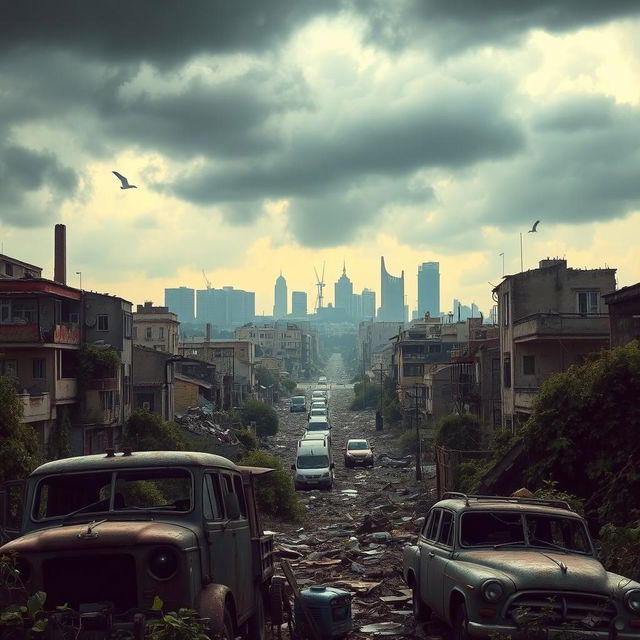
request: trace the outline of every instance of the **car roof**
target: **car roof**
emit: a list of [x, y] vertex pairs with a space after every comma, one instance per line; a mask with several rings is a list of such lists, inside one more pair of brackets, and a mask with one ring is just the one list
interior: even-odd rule
[[308, 421], [310, 423], [308, 424], [327, 423], [328, 425], [328, 419], [324, 416], [311, 416]]
[[581, 518], [566, 502], [559, 500], [553, 500], [507, 496], [486, 496], [468, 495], [460, 493], [450, 492], [444, 494], [442, 499], [436, 503], [433, 507], [446, 508], [460, 512], [466, 512], [495, 510], [517, 512], [542, 513]]
[[133, 451], [128, 455], [121, 453], [110, 453], [74, 457], [57, 460], [45, 463], [36, 468], [30, 475], [35, 476], [54, 474], [123, 469], [186, 466], [211, 467], [221, 467], [234, 470], [240, 470], [240, 468], [228, 459], [218, 455], [208, 453], [188, 451], [160, 451], [138, 452]]
[[366, 438], [351, 438], [347, 440], [347, 444], [349, 444], [351, 442], [363, 442], [367, 444], [368, 444], [368, 442]]

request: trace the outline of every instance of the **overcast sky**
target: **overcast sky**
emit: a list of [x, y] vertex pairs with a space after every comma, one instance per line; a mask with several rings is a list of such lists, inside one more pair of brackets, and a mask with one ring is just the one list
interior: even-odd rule
[[[67, 225], [69, 283], [91, 289], [118, 295], [139, 304], [148, 299], [162, 305], [164, 287], [183, 285], [204, 289], [203, 269], [214, 287], [231, 286], [256, 291], [257, 312], [272, 313], [274, 281], [282, 270], [290, 290], [307, 290], [311, 307], [315, 298], [314, 268], [325, 273], [327, 303], [344, 262], [357, 293], [366, 287], [379, 291], [380, 255], [394, 276], [405, 270], [407, 305], [415, 307], [417, 266], [425, 260], [441, 262], [441, 311], [450, 311], [454, 297], [489, 311], [492, 285], [505, 273], [520, 271], [520, 232], [525, 270], [547, 256], [564, 256], [571, 267], [617, 267], [619, 287], [640, 282], [640, 4], [635, 0], [241, 0], [32, 1], [5, 3], [0, 29], [0, 231], [3, 253], [43, 267], [52, 278], [53, 228], [58, 221]], [[124, 174], [139, 188], [122, 191], [112, 169]], [[536, 219], [542, 220], [535, 234], [526, 233]]]

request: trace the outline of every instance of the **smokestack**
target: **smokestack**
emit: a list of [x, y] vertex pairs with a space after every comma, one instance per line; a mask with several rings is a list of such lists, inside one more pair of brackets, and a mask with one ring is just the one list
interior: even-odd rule
[[206, 323], [206, 341], [208, 344], [211, 340], [211, 323]]
[[56, 224], [55, 227], [54, 254], [54, 281], [64, 285], [66, 285], [66, 226], [63, 224]]

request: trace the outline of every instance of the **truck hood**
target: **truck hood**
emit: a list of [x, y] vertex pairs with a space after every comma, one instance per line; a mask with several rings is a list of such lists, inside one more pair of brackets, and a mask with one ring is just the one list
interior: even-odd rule
[[0, 550], [24, 553], [64, 551], [73, 551], [90, 548], [97, 548], [169, 544], [178, 546], [184, 549], [197, 545], [196, 531], [176, 523], [139, 521], [100, 521], [93, 523], [74, 523], [31, 532], [4, 545]]
[[608, 574], [600, 562], [593, 557], [559, 552], [551, 550], [531, 549], [511, 549], [505, 550], [486, 549], [474, 551], [461, 551], [457, 559], [459, 561], [468, 562], [493, 569], [512, 580], [517, 590], [533, 589], [554, 590], [572, 590], [595, 593], [608, 594]]

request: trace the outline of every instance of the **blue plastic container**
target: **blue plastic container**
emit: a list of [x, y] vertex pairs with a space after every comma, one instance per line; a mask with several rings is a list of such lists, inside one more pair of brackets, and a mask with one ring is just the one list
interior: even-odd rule
[[[352, 630], [351, 596], [347, 591], [319, 585], [315, 585], [300, 591], [301, 596], [323, 640], [330, 640], [344, 636]], [[296, 624], [305, 629], [305, 619], [298, 602], [296, 600], [294, 612]]]

